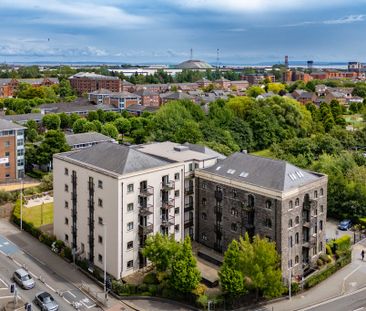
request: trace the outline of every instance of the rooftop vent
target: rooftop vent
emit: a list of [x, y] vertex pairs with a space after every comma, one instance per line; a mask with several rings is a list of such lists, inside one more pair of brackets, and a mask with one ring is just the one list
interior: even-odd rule
[[216, 169], [216, 171], [219, 171], [221, 168], [221, 166], [218, 166]]
[[249, 173], [244, 171], [242, 172], [241, 172], [239, 176], [245, 178], [249, 175]]
[[174, 146], [174, 150], [180, 152], [182, 152], [185, 151], [190, 149], [186, 146], [180, 145], [176, 146]]
[[234, 174], [236, 170], [232, 169], [230, 169], [226, 171], [228, 172], [226, 173], [230, 174]]

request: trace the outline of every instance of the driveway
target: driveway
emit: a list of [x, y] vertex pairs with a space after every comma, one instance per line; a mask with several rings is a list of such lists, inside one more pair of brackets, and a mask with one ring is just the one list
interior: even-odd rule
[[353, 240], [353, 235], [354, 235], [353, 231], [347, 230], [349, 231], [343, 231], [338, 229], [339, 220], [329, 219], [327, 221], [325, 231], [326, 229], [326, 238], [327, 240], [336, 239], [341, 237], [345, 235], [349, 235]]

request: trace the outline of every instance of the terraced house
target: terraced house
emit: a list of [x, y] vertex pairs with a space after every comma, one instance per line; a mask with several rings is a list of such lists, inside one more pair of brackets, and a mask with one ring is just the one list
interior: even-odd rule
[[223, 254], [231, 241], [247, 233], [251, 236], [258, 234], [276, 242], [276, 246], [281, 258], [281, 267], [284, 279], [288, 277], [291, 268], [292, 275], [301, 277], [316, 261], [319, 255], [325, 252], [325, 229], [327, 206], [327, 176], [301, 169], [284, 161], [269, 159], [242, 153], [236, 153], [212, 166], [195, 172], [197, 192], [196, 203], [196, 239], [201, 243]]

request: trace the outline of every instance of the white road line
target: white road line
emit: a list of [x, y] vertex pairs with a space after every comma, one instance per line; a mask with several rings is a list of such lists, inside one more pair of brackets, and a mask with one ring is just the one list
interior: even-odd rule
[[22, 266], [22, 264], [17, 261], [14, 259], [13, 258], [13, 262], [19, 266]]
[[35, 274], [29, 271], [28, 271], [30, 275], [34, 278], [38, 278]]
[[352, 311], [359, 311], [364, 310], [364, 307], [359, 308]]
[[71, 291], [68, 291], [69, 294], [75, 298], [76, 298], [76, 294], [75, 296], [72, 292], [71, 294]]
[[0, 280], [6, 287], [7, 289], [8, 286], [6, 282], [0, 278]]
[[61, 297], [70, 304], [72, 303], [64, 297]]
[[56, 292], [56, 290], [51, 287], [51, 286], [46, 283], [44, 283], [45, 285], [46, 286], [52, 290], [54, 292]]
[[341, 294], [344, 294], [345, 292], [345, 285], [346, 279], [347, 279], [355, 272], [362, 267], [361, 266], [360, 264], [357, 268], [352, 271], [346, 276], [343, 278], [342, 289]]

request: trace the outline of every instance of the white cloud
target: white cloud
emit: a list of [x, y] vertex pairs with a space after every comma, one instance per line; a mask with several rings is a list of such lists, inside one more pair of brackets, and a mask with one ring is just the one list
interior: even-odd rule
[[66, 25], [97, 26], [115, 28], [131, 28], [145, 24], [149, 21], [147, 17], [127, 13], [126, 11], [112, 4], [104, 4], [108, 1], [91, 1], [80, 0], [76, 1], [64, 0], [49, 0], [46, 2], [43, 0], [0, 0], [0, 10], [5, 9], [15, 9], [21, 13], [22, 11], [35, 13], [41, 16], [31, 21], [35, 23], [54, 24]]
[[320, 24], [329, 25], [348, 24], [365, 21], [366, 15], [350, 15], [340, 18], [331, 20], [315, 21], [307, 21], [291, 24], [281, 26], [284, 27], [293, 27], [311, 25], [318, 25]]
[[[227, 11], [241, 13], [245, 13], [273, 11], [282, 11], [298, 9], [312, 9], [326, 7], [333, 7], [341, 5], [348, 6], [350, 1], [346, 0], [279, 0], [275, 1], [271, 0], [215, 0], [164, 0], [170, 4], [172, 3], [178, 6], [191, 9], [207, 9], [217, 11]], [[366, 3], [366, 0], [353, 0], [352, 3], [354, 5], [358, 3]]]

